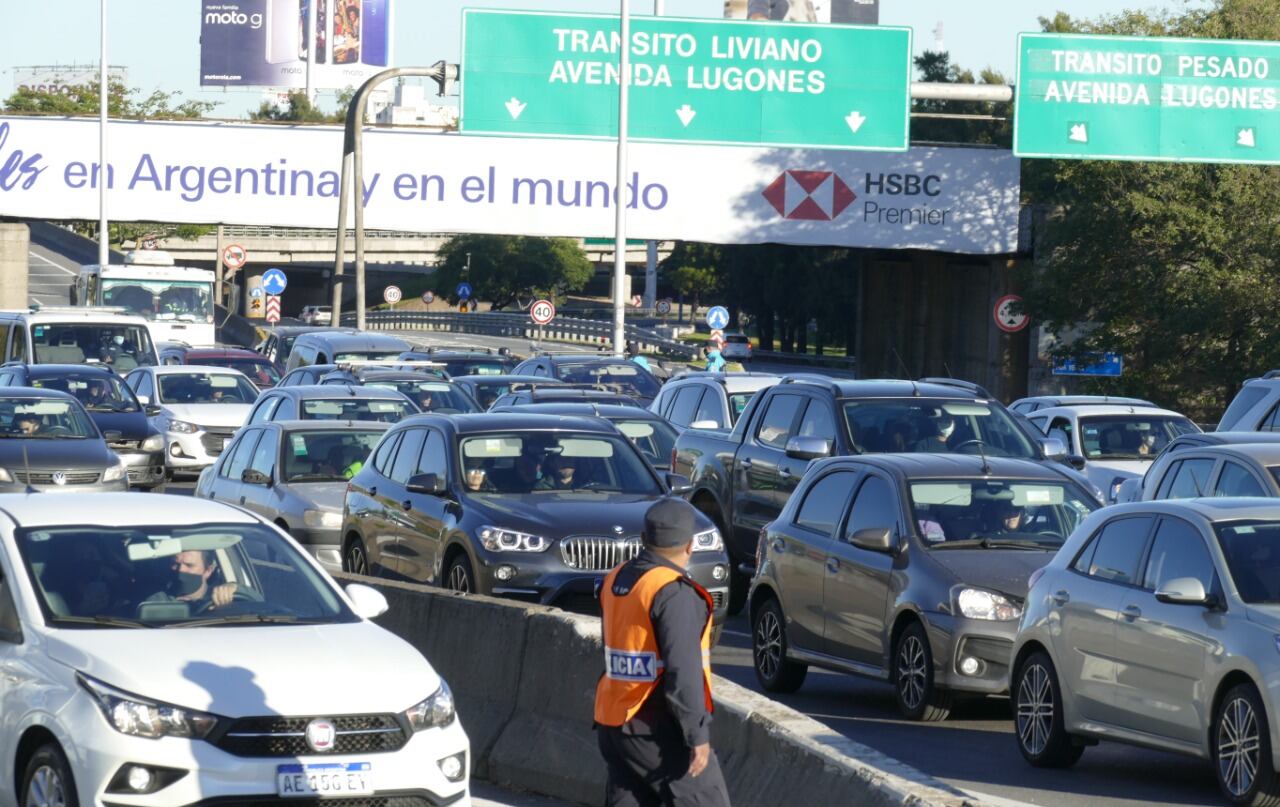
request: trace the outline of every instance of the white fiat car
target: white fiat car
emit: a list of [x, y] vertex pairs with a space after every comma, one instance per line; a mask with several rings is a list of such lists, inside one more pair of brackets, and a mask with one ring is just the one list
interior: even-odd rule
[[260, 391], [239, 371], [227, 368], [181, 365], [137, 368], [124, 379], [142, 404], [159, 407], [160, 411], [150, 418], [152, 424], [166, 439], [166, 468], [170, 476], [177, 472], [197, 473], [215, 462], [234, 434], [245, 421]]
[[247, 511], [207, 500], [138, 494], [95, 494], [81, 502], [61, 496], [9, 494], [0, 499], [0, 805], [118, 805], [263, 804], [295, 798], [382, 803], [392, 796], [406, 803], [468, 805], [468, 739], [456, 716], [450, 689], [411, 645], [367, 620], [387, 610], [386, 600], [373, 588], [352, 584], [342, 590], [289, 537]]

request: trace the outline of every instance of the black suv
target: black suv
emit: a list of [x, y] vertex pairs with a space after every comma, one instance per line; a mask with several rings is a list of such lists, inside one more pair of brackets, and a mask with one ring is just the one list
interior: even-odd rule
[[634, 362], [626, 359], [578, 353], [535, 356], [520, 363], [512, 372], [518, 374], [531, 375], [557, 379], [568, 383], [610, 387], [637, 399], [645, 408], [650, 405], [659, 392], [661, 384], [654, 375]]
[[415, 371], [390, 369], [382, 367], [340, 368], [321, 377], [319, 384], [323, 386], [338, 385], [381, 388], [398, 391], [416, 404], [422, 412], [438, 412], [442, 414], [475, 413], [483, 410], [462, 387], [434, 375]]
[[[388, 431], [348, 486], [343, 517], [343, 569], [441, 585], [457, 591], [498, 595], [582, 610], [595, 610], [594, 588], [612, 568], [638, 554], [644, 514], [656, 500], [684, 489], [687, 479], [656, 472], [622, 432], [601, 419], [532, 414], [490, 413], [448, 416], [427, 414], [407, 418]], [[718, 622], [727, 596], [728, 561], [720, 534], [710, 521], [703, 520], [694, 538], [696, 551], [688, 573], [713, 594]]]
[[518, 406], [530, 406], [546, 404], [581, 403], [624, 406], [642, 408], [641, 403], [634, 397], [618, 392], [592, 387], [567, 384], [532, 384], [524, 386], [513, 384], [510, 390], [493, 402], [490, 409], [495, 410]]
[[479, 375], [495, 375], [511, 373], [516, 361], [505, 347], [497, 350], [463, 347], [430, 347], [423, 349], [411, 350], [400, 354], [399, 358], [406, 360], [424, 360], [443, 364], [448, 373], [452, 377]]

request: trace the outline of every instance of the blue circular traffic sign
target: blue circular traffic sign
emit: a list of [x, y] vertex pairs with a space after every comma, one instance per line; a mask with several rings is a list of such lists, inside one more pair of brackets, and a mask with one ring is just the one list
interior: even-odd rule
[[460, 282], [456, 288], [456, 295], [459, 300], [468, 300], [472, 295], [472, 288], [470, 284], [466, 282]]
[[706, 316], [706, 322], [709, 327], [713, 329], [723, 329], [729, 325], [730, 317], [728, 310], [722, 306], [715, 306], [709, 310]]
[[279, 295], [283, 293], [287, 286], [287, 279], [285, 273], [281, 270], [277, 268], [273, 268], [266, 271], [262, 276], [262, 287], [268, 294], [275, 295]]

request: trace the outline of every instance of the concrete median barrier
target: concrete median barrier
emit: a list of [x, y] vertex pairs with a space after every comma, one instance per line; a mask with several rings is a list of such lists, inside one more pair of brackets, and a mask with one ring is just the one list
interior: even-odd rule
[[[376, 621], [420, 649], [450, 684], [457, 700], [459, 713], [472, 741], [474, 774], [480, 779], [585, 805], [602, 804], [605, 773], [591, 725], [595, 684], [603, 669], [598, 618], [478, 596], [461, 596], [429, 587], [338, 575], [342, 581], [372, 584], [386, 595], [391, 610]], [[894, 759], [852, 741], [792, 709], [719, 677], [714, 682], [717, 703], [712, 740], [722, 763], [735, 807], [844, 804], [960, 807], [978, 802]]]

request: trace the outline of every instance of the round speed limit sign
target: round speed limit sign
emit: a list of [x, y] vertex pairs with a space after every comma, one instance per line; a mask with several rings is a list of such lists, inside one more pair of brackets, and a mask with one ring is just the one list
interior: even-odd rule
[[530, 308], [530, 314], [534, 323], [538, 325], [545, 325], [550, 323], [554, 319], [556, 312], [555, 305], [550, 301], [545, 299], [541, 299], [534, 302]]
[[998, 328], [1007, 333], [1015, 333], [1026, 328], [1029, 322], [1029, 316], [1025, 313], [1014, 313], [1013, 309], [1015, 305], [1022, 303], [1022, 298], [1017, 295], [1010, 294], [1002, 297], [997, 301], [993, 309], [993, 317]]
[[389, 304], [399, 303], [402, 298], [402, 292], [400, 288], [394, 285], [390, 285], [385, 287], [383, 295], [384, 301]]

